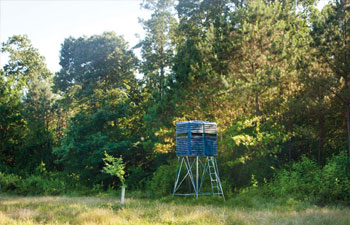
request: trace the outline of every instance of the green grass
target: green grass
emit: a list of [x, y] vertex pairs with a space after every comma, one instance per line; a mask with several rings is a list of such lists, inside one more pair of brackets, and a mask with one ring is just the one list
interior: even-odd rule
[[246, 195], [242, 194], [235, 197], [231, 198], [224, 202], [221, 198], [209, 196], [201, 196], [199, 200], [192, 198], [176, 197], [174, 198], [170, 196], [156, 199], [141, 198], [140, 194], [134, 193], [126, 193], [129, 194], [124, 207], [120, 206], [118, 196], [72, 197], [73, 196], [45, 197], [27, 197], [15, 196], [0, 194], [0, 224], [16, 224], [20, 225], [25, 224], [238, 224], [252, 224], [263, 225], [284, 224], [289, 225], [324, 224], [322, 225], [350, 224], [350, 208], [343, 206], [335, 206], [319, 207], [307, 202], [302, 202], [291, 199], [265, 199], [259, 196]]

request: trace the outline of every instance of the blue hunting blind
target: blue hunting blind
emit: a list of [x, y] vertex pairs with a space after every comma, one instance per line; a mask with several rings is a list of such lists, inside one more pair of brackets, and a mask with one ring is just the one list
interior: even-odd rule
[[176, 125], [176, 146], [177, 156], [217, 156], [217, 126], [215, 122], [199, 121], [187, 121], [185, 122], [178, 122]]
[[[184, 196], [191, 195], [198, 197], [198, 195], [219, 195], [224, 196], [216, 160], [218, 146], [217, 145], [217, 126], [215, 122], [199, 121], [194, 121], [177, 122], [176, 126], [176, 149], [178, 160], [175, 183], [173, 191], [173, 195], [180, 195]], [[184, 190], [186, 189], [185, 180], [187, 180], [188, 191]], [[206, 190], [206, 183], [211, 183]]]

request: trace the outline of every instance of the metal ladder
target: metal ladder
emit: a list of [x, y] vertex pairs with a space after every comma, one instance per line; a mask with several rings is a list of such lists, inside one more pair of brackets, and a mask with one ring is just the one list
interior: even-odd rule
[[217, 167], [216, 159], [213, 157], [207, 157], [208, 167], [208, 173], [210, 178], [212, 193], [215, 195], [221, 195], [224, 199], [225, 200], [221, 183], [218, 170]]

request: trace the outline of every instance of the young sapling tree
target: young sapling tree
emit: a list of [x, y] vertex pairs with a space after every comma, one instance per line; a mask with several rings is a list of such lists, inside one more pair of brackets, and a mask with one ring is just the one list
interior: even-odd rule
[[109, 154], [105, 152], [105, 158], [103, 158], [103, 159], [105, 166], [104, 166], [102, 171], [105, 173], [109, 174], [112, 176], [117, 176], [121, 182], [122, 184], [121, 203], [122, 206], [124, 204], [125, 188], [126, 188], [125, 181], [125, 176], [124, 178], [125, 172], [125, 165], [123, 162], [122, 156], [121, 156], [118, 158], [116, 158]]

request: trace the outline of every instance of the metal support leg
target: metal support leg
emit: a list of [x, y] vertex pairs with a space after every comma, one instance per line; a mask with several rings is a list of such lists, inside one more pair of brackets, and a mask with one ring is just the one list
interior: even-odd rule
[[198, 199], [199, 186], [198, 185], [199, 173], [199, 169], [198, 165], [199, 167], [198, 162], [199, 158], [197, 155], [196, 160], [196, 199]]
[[173, 196], [174, 196], [178, 188], [177, 187], [179, 179], [181, 172], [182, 167], [184, 159], [184, 158], [181, 159], [181, 163], [179, 166], [180, 157], [178, 157], [177, 169], [176, 174], [176, 178], [173, 191]]
[[207, 172], [207, 163], [206, 161], [204, 165], [203, 163], [199, 158], [200, 164], [202, 167], [203, 168], [202, 173], [200, 180], [201, 182], [199, 187], [199, 191], [198, 192], [200, 193], [202, 187], [204, 182], [205, 176], [205, 175]]

